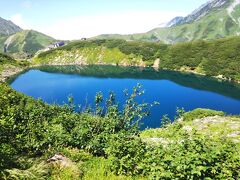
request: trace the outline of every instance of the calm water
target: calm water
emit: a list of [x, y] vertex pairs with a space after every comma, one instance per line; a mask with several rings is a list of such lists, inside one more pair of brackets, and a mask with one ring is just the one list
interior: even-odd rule
[[84, 106], [87, 104], [93, 104], [95, 93], [101, 91], [106, 98], [110, 91], [116, 92], [117, 100], [121, 104], [125, 101], [123, 90], [127, 89], [131, 90], [138, 83], [142, 84], [145, 91], [145, 94], [138, 100], [142, 102], [151, 102], [156, 101], [160, 102], [160, 105], [155, 107], [151, 110], [151, 116], [144, 120], [144, 124], [141, 128], [150, 127], [159, 127], [161, 119], [164, 114], [168, 114], [172, 118], [175, 116], [177, 107], [182, 107], [187, 111], [197, 108], [207, 108], [224, 111], [230, 114], [240, 114], [240, 86], [224, 82], [220, 82], [213, 79], [199, 76], [165, 71], [157, 72], [152, 69], [129, 68], [106, 66], [87, 66], [83, 67], [79, 66], [56, 66], [52, 67], [42, 67], [38, 69], [32, 69], [16, 77], [9, 82], [14, 89], [25, 94], [36, 98], [40, 98], [49, 103], [55, 103], [62, 104], [67, 102], [67, 98], [70, 94], [73, 96], [76, 104], [80, 104]]

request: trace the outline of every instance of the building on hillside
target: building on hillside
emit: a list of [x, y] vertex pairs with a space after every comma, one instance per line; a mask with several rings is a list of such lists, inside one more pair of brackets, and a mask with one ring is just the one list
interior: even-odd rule
[[62, 40], [61, 42], [57, 42], [54, 44], [55, 48], [60, 47], [65, 45], [65, 44]]
[[49, 45], [48, 45], [46, 49], [45, 50], [45, 51], [57, 48], [65, 45], [66, 44], [62, 41], [60, 42], [53, 43]]

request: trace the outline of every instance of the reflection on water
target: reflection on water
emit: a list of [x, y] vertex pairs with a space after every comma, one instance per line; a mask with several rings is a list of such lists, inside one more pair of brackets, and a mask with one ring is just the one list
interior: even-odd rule
[[9, 82], [13, 88], [35, 98], [40, 98], [49, 103], [55, 103], [62, 104], [67, 101], [67, 96], [71, 95], [75, 98], [75, 103], [84, 105], [89, 104], [93, 104], [95, 93], [101, 91], [106, 98], [111, 90], [116, 93], [118, 103], [123, 106], [125, 100], [123, 94], [123, 89], [130, 89], [138, 83], [141, 83], [146, 92], [139, 100], [142, 102], [152, 102], [156, 101], [160, 102], [160, 106], [154, 107], [151, 111], [151, 116], [144, 121], [143, 128], [148, 127], [159, 127], [161, 118], [164, 114], [168, 114], [172, 119], [176, 114], [176, 107], [183, 107], [186, 111], [198, 108], [207, 108], [221, 110], [231, 114], [240, 114], [240, 86], [236, 84], [232, 84], [228, 82], [221, 82], [215, 79], [197, 75], [166, 71], [162, 71], [158, 72], [150, 68], [125, 67], [105, 66], [46, 66], [35, 69], [32, 69], [14, 78]]
[[227, 81], [218, 80], [214, 78], [194, 74], [169, 71], [161, 70], [163, 71], [156, 71], [152, 68], [132, 67], [105, 66], [99, 66], [94, 65], [90, 66], [44, 66], [37, 69], [46, 72], [55, 73], [74, 74], [78, 74], [82, 76], [86, 76], [104, 78], [129, 78], [138, 79], [161, 80], [169, 80], [183, 86], [192, 88], [200, 90], [204, 90], [213, 92], [236, 99], [240, 99], [240, 85], [238, 84], [231, 83]]

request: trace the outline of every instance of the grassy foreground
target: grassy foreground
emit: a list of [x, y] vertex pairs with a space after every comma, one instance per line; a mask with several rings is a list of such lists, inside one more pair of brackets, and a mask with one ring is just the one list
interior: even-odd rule
[[[224, 113], [210, 110], [198, 109], [188, 113], [178, 110], [177, 122], [171, 124], [169, 119], [165, 117], [162, 124], [162, 128], [139, 131], [137, 121], [148, 114], [149, 104], [136, 105], [135, 98], [142, 93], [140, 86], [135, 87], [131, 93], [126, 95], [126, 103], [121, 111], [115, 100], [114, 94], [110, 93], [106, 101], [99, 92], [95, 98], [96, 109], [88, 109], [83, 112], [76, 112], [72, 97], [69, 97], [69, 104], [64, 106], [49, 105], [39, 100], [35, 100], [13, 90], [7, 84], [0, 84], [0, 178], [5, 179], [205, 179], [240, 179], [240, 155], [240, 139], [239, 135], [240, 125], [240, 118], [225, 116]], [[48, 161], [52, 156], [58, 154], [63, 155], [64, 161]]]

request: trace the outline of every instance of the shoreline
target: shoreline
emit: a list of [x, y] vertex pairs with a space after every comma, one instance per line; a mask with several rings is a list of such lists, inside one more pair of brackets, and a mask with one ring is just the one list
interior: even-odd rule
[[131, 67], [148, 68], [152, 68], [156, 71], [159, 71], [164, 70], [176, 72], [183, 73], [198, 75], [202, 76], [209, 77], [213, 78], [217, 80], [228, 82], [235, 84], [239, 84], [240, 86], [240, 80], [238, 81], [236, 80], [234, 81], [226, 78], [221, 75], [215, 76], [210, 76], [206, 75], [206, 74], [188, 70], [174, 70], [165, 68], [161, 69], [160, 69], [156, 67], [156, 63], [152, 66], [147, 66], [142, 64], [138, 65], [131, 65], [117, 64], [119, 65], [112, 63], [108, 63], [110, 64], [104, 63], [97, 63], [93, 64], [81, 63], [69, 63], [65, 64], [59, 63], [54, 63], [52, 64], [44, 64], [32, 65], [31, 67], [51, 66], [66, 66], [70, 65], [75, 66], [84, 66], [97, 65], [102, 66], [106, 65], [113, 66], [118, 67], [116, 66], [123, 67]]
[[24, 68], [18, 67], [13, 67], [15, 68], [11, 68], [7, 70], [5, 69], [1, 72], [0, 81], [0, 83], [4, 83], [5, 82], [12, 77], [20, 73], [29, 68], [29, 67]]
[[166, 70], [176, 72], [190, 74], [198, 75], [202, 76], [209, 77], [213, 78], [219, 81], [223, 81], [228, 82], [235, 84], [240, 84], [240, 81], [235, 81], [225, 78], [221, 75], [215, 76], [208, 76], [205, 74], [192, 71], [184, 70], [174, 70], [168, 69], [162, 68], [164, 69], [158, 69], [154, 66], [146, 67], [147, 66], [137, 65], [131, 65], [125, 66], [127, 65], [105, 64], [100, 63], [92, 64], [87, 64], [83, 63], [79, 64], [73, 63], [63, 64], [59, 63], [56, 63], [52, 64], [34, 64], [24, 68], [18, 67], [11, 68], [7, 70], [5, 69], [1, 72], [0, 79], [0, 83], [6, 82], [8, 80], [12, 77], [25, 71], [28, 69], [40, 67], [45, 66], [85, 66], [96, 65], [103, 66], [108, 65], [118, 67], [116, 66], [123, 67], [131, 67], [148, 68], [152, 68], [156, 71]]

